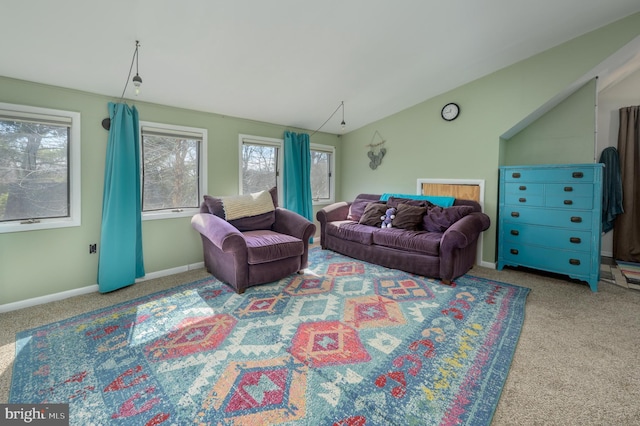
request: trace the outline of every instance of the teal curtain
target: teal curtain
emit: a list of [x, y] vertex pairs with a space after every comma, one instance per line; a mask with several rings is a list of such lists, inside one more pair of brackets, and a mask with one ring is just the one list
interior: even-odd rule
[[133, 284], [136, 278], [144, 276], [144, 268], [142, 246], [141, 217], [140, 149], [139, 138], [139, 121], [137, 109], [122, 103], [108, 103], [111, 124], [106, 154], [101, 233], [99, 252], [98, 279], [99, 291], [105, 293]]
[[284, 177], [283, 181], [284, 191], [283, 190], [284, 200], [283, 207], [293, 211], [313, 221], [313, 211], [311, 187], [311, 166], [310, 139], [308, 134], [297, 134], [293, 132], [286, 131], [284, 135]]

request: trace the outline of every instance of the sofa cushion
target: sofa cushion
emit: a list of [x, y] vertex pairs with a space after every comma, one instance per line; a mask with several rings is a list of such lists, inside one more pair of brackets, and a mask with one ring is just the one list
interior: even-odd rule
[[374, 202], [370, 202], [366, 207], [359, 221], [360, 224], [372, 226], [377, 227], [381, 227], [382, 223], [381, 217], [385, 215], [386, 209], [388, 208], [386, 204], [382, 203]]
[[453, 224], [465, 216], [473, 212], [474, 208], [471, 206], [454, 206], [446, 208], [443, 208], [439, 206], [432, 206], [424, 216], [422, 225], [424, 230], [432, 232], [444, 232]]
[[392, 221], [392, 226], [398, 228], [409, 230], [419, 230], [423, 221], [423, 217], [427, 211], [427, 207], [420, 207], [402, 203], [398, 205], [395, 217]]
[[373, 243], [381, 246], [408, 251], [422, 253], [433, 256], [439, 256], [440, 241], [443, 233], [419, 231], [413, 231], [396, 228], [385, 228], [379, 230], [373, 234]]
[[347, 221], [334, 221], [326, 224], [326, 230], [327, 234], [341, 239], [355, 242], [366, 245], [373, 245], [372, 233], [380, 230], [380, 228], [360, 224], [353, 221], [345, 220]]
[[253, 231], [248, 231], [243, 233], [247, 245], [248, 253], [248, 264], [260, 264], [302, 255], [304, 251], [304, 243], [299, 239], [288, 235], [282, 234], [267, 230], [257, 230]]

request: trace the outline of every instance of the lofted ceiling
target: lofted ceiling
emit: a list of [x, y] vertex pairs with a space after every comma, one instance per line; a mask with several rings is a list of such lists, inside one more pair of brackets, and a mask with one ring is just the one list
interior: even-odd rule
[[[0, 75], [120, 98], [131, 64], [136, 40], [140, 40], [139, 71], [144, 83], [137, 98], [130, 83], [125, 98], [314, 130], [321, 126], [344, 100], [347, 132], [397, 112], [624, 17], [640, 11], [639, 0], [484, 0], [468, 1], [402, 0], [271, 0], [113, 0], [101, 3], [95, 0], [2, 0], [0, 7]], [[340, 134], [341, 110], [321, 130]]]

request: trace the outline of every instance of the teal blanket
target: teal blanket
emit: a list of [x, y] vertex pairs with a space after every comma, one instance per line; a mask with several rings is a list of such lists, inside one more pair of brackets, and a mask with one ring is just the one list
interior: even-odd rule
[[413, 199], [418, 200], [426, 200], [432, 203], [442, 207], [449, 207], [453, 206], [456, 197], [442, 196], [421, 195], [403, 194], [389, 193], [385, 193], [380, 197], [380, 201], [387, 201], [390, 197], [399, 198]]

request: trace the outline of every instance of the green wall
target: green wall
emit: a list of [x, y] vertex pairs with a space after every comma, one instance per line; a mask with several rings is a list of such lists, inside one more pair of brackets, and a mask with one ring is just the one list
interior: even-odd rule
[[[485, 212], [491, 217], [492, 225], [484, 235], [482, 261], [495, 263], [497, 208], [498, 170], [500, 159], [508, 155], [510, 141], [500, 140], [502, 135], [583, 76], [601, 62], [640, 34], [640, 14], [634, 14], [617, 22], [577, 38], [477, 80], [349, 133], [343, 137], [342, 195], [348, 200], [360, 193], [402, 192], [415, 193], [418, 178], [485, 179]], [[374, 170], [369, 168], [366, 147], [377, 130], [385, 140], [387, 152], [380, 166]], [[452, 100], [461, 106], [461, 115], [452, 122], [446, 122], [440, 118], [441, 107]], [[572, 148], [563, 153], [563, 162], [585, 162], [582, 140], [578, 142], [576, 150]], [[584, 134], [590, 133], [591, 153], [593, 149], [594, 106], [591, 102], [591, 118], [584, 122]], [[577, 103], [581, 111], [585, 108], [583, 99]], [[562, 138], [559, 134], [546, 134], [545, 137]], [[550, 158], [554, 154], [545, 152], [544, 159]], [[549, 143], [549, 149], [556, 149]]]
[[[311, 142], [336, 146], [336, 200], [348, 200], [362, 192], [415, 192], [417, 178], [485, 179], [485, 212], [491, 217], [492, 226], [485, 234], [482, 260], [495, 262], [498, 165], [503, 158], [520, 161], [526, 148], [514, 148], [535, 133], [546, 138], [561, 138], [560, 127], [548, 133], [541, 122], [539, 131], [528, 130], [506, 142], [499, 137], [640, 33], [640, 14], [635, 14], [494, 73], [342, 136], [317, 133]], [[85, 287], [96, 283], [98, 256], [88, 254], [88, 244], [99, 242], [104, 162], [107, 134], [99, 124], [107, 115], [107, 103], [113, 98], [0, 77], [0, 102], [13, 103], [81, 112], [82, 126], [82, 223], [81, 227], [0, 234], [0, 305], [27, 299]], [[208, 193], [219, 195], [236, 194], [238, 186], [238, 133], [280, 138], [287, 127], [135, 101], [141, 120], [196, 127], [208, 128]], [[145, 266], [148, 273], [196, 263], [202, 260], [199, 236], [191, 229], [188, 217], [143, 222]], [[386, 155], [377, 170], [369, 169], [368, 145], [376, 130], [385, 140]], [[575, 134], [575, 147], [563, 151], [563, 162], [584, 162], [583, 139]], [[439, 117], [442, 105], [455, 100], [461, 107], [461, 116], [453, 122], [445, 122]], [[562, 114], [573, 115], [572, 108], [584, 108], [585, 101], [579, 93], [556, 108], [569, 108]], [[582, 121], [578, 112], [577, 128], [584, 128], [584, 135], [593, 131], [593, 118]], [[546, 149], [539, 154], [541, 159], [554, 158]]]
[[592, 79], [562, 102], [506, 142], [503, 165], [551, 164], [572, 163], [595, 163], [595, 111], [597, 86], [596, 80]]
[[[94, 285], [97, 281], [98, 255], [89, 253], [89, 244], [97, 242], [99, 247], [105, 155], [108, 133], [101, 126], [102, 119], [108, 116], [107, 103], [116, 99], [93, 94], [0, 77], [0, 102], [81, 112], [81, 189], [82, 223], [79, 227], [0, 234], [0, 305]], [[239, 185], [238, 154], [238, 134], [245, 134], [282, 139], [285, 130], [304, 131], [299, 129], [214, 114], [134, 101], [141, 120], [208, 129], [208, 193], [218, 195], [237, 194]], [[143, 247], [146, 273], [150, 273], [202, 262], [202, 252], [199, 234], [191, 228], [190, 217], [158, 220], [143, 221]], [[312, 139], [313, 143], [337, 146], [336, 157], [340, 158], [339, 136], [317, 132]], [[339, 195], [340, 180], [338, 176], [336, 183]]]

